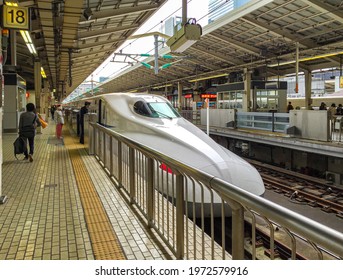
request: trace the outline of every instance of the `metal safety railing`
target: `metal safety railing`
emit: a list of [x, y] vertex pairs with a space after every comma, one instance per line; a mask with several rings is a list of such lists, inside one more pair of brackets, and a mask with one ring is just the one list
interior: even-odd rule
[[[343, 234], [318, 223], [260, 197], [251, 194], [229, 183], [177, 161], [98, 124], [90, 123], [89, 128], [89, 152], [97, 158], [112, 179], [116, 182], [116, 186], [128, 197], [133, 206], [137, 208], [145, 218], [149, 227], [155, 229], [165, 244], [173, 253], [177, 259], [231, 259], [228, 250], [232, 251], [232, 259], [242, 259], [247, 258], [245, 252], [249, 251], [252, 259], [262, 258], [257, 235], [257, 230], [265, 232], [268, 236], [269, 259], [277, 259], [276, 249], [280, 238], [288, 248], [291, 260], [299, 257], [299, 251], [304, 252], [304, 246], [309, 247], [305, 257], [309, 259], [340, 259], [343, 255]], [[231, 228], [228, 224], [229, 220], [228, 216], [232, 216]], [[230, 231], [231, 241], [228, 237]]]

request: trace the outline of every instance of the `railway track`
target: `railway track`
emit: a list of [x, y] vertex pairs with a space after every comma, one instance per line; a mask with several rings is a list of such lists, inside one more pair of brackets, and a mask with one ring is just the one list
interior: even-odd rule
[[[287, 197], [294, 202], [307, 205], [310, 207], [316, 207], [328, 213], [334, 213], [338, 218], [343, 218], [343, 188], [321, 179], [308, 176], [250, 160], [248, 160], [251, 164], [255, 166], [260, 173], [267, 189]], [[292, 258], [292, 245], [286, 233], [276, 225], [272, 225], [274, 234], [274, 248], [273, 253], [270, 249], [271, 244], [270, 233], [270, 227], [272, 226], [261, 219], [256, 224], [256, 250], [254, 254], [256, 259], [282, 259], [286, 260]], [[317, 251], [305, 240], [298, 236], [294, 236], [297, 240], [297, 252], [295, 256], [296, 260], [315, 259], [337, 259], [337, 256], [333, 256], [328, 252], [322, 251], [319, 256]], [[246, 235], [245, 240], [245, 247], [247, 259], [251, 259], [252, 255], [251, 222], [248, 217], [245, 222]], [[231, 252], [231, 239], [230, 234], [231, 230], [226, 230], [226, 237], [227, 251]], [[218, 227], [218, 232], [220, 227], [219, 221], [214, 224]], [[230, 225], [229, 220], [225, 224]]]
[[339, 217], [343, 219], [343, 188], [339, 186], [336, 186], [331, 183], [321, 179], [301, 174], [291, 171], [250, 160], [248, 161], [255, 166], [262, 176], [266, 189], [272, 190], [288, 197], [295, 202], [306, 204], [312, 207], [318, 207], [323, 211], [330, 213], [334, 213]]

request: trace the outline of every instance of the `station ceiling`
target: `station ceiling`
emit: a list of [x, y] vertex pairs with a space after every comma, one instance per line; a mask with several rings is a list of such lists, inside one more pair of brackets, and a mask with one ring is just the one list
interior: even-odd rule
[[[31, 7], [31, 37], [39, 55], [35, 58], [28, 50], [21, 35], [17, 32], [17, 73], [27, 80], [28, 87], [33, 86], [34, 82], [33, 72], [35, 59], [39, 60], [45, 71], [47, 76], [49, 87], [56, 90], [57, 98], [61, 99], [68, 95], [107, 59], [110, 54], [114, 51], [152, 15], [167, 0], [18, 0], [20, 1], [10, 0], [12, 2], [17, 2], [20, 7]], [[92, 18], [88, 17], [91, 9]]]
[[[296, 47], [299, 49], [299, 71], [311, 71], [331, 67], [342, 68], [343, 42], [343, 1], [335, 0], [254, 0], [204, 27], [201, 39], [182, 53], [183, 59], [158, 73], [139, 64], [133, 66], [100, 86], [102, 93], [124, 91], [142, 91], [180, 82], [189, 87], [194, 87], [194, 81], [219, 76], [229, 80], [230, 73], [242, 72], [245, 67], [257, 77], [277, 77], [295, 72]], [[19, 1], [19, 5], [33, 7], [35, 12], [35, 16], [31, 33], [50, 84], [57, 87], [59, 92], [66, 92], [59, 97], [66, 97], [83, 81], [155, 12], [165, 1], [120, 0], [116, 1], [104, 0], [36, 0], [34, 1]], [[20, 74], [29, 81], [33, 80], [33, 66], [32, 58], [18, 34], [18, 64], [21, 70]], [[92, 10], [93, 16], [89, 21], [82, 14], [88, 6]], [[165, 47], [160, 50], [160, 55], [170, 53], [169, 47]], [[159, 66], [163, 65], [171, 61], [159, 58]], [[153, 59], [149, 58], [144, 62], [154, 65]], [[69, 66], [69, 54], [73, 63]], [[71, 79], [69, 73], [69, 67], [71, 71]]]
[[[172, 84], [180, 81], [186, 86], [194, 87], [194, 80], [201, 80], [207, 77], [214, 77], [228, 74], [227, 81], [230, 74], [242, 72], [245, 67], [257, 78], [274, 77], [295, 73], [295, 61], [297, 44], [299, 51], [299, 71], [311, 71], [331, 67], [340, 67], [343, 50], [343, 1], [333, 0], [322, 1], [316, 0], [297, 0], [291, 1], [279, 0], [253, 1], [243, 7], [232, 12], [204, 27], [201, 39], [182, 54], [190, 57], [154, 75], [151, 70], [141, 66], [129, 70], [101, 86], [104, 92], [110, 92], [130, 90], [142, 90], [150, 88], [157, 88], [166, 84]], [[170, 48], [166, 48], [160, 53], [168, 53]], [[166, 64], [167, 60], [160, 60], [161, 64]]]

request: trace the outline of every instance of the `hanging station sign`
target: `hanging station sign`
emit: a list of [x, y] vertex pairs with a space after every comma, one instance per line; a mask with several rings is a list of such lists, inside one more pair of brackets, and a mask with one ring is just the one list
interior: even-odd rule
[[30, 26], [30, 21], [29, 8], [27, 7], [11, 6], [3, 5], [1, 11], [2, 9], [2, 28], [11, 29], [29, 30]]
[[217, 94], [201, 94], [201, 98], [217, 98]]

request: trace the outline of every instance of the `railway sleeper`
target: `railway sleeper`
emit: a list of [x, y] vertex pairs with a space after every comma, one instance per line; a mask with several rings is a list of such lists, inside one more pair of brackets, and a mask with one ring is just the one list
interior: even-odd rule
[[343, 212], [340, 212], [336, 214], [336, 216], [342, 219], [343, 219]]
[[309, 201], [308, 204], [310, 206], [315, 208], [320, 207], [320, 206], [317, 201], [311, 200], [313, 201]]
[[296, 201], [301, 202], [306, 202], [306, 199], [302, 196], [297, 196], [295, 199]]
[[[275, 248], [274, 251], [274, 258], [280, 258], [280, 254], [277, 248]], [[264, 252], [264, 254], [270, 258], [271, 258], [271, 254], [272, 254], [270, 249], [265, 249]]]
[[283, 192], [285, 191], [280, 188], [276, 188], [275, 187], [274, 192], [279, 193], [285, 193]]
[[334, 212], [330, 206], [325, 206], [321, 208], [321, 210], [327, 213], [331, 213]]

